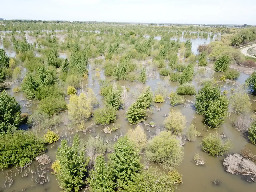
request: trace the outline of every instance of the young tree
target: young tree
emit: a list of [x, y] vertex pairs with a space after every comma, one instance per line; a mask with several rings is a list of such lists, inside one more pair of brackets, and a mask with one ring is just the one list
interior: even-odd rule
[[3, 49], [0, 49], [0, 82], [3, 82], [6, 78], [6, 70], [9, 66], [9, 57], [8, 57]]
[[110, 160], [110, 165], [111, 173], [113, 180], [115, 184], [115, 189], [119, 191], [126, 190], [128, 189], [128, 183], [136, 181], [138, 175], [142, 170], [142, 165], [140, 164], [140, 160], [138, 152], [135, 149], [135, 147], [131, 141], [129, 141], [127, 137], [121, 137], [117, 142], [114, 147], [114, 151], [112, 155], [111, 153]]
[[16, 127], [20, 124], [21, 120], [20, 113], [21, 115], [21, 110], [20, 106], [17, 102], [14, 97], [9, 96], [6, 91], [3, 91], [0, 95], [0, 133], [10, 131], [16, 129]]
[[91, 171], [90, 175], [89, 184], [91, 189], [95, 192], [114, 192], [114, 184], [112, 176], [110, 172], [109, 168], [106, 163], [103, 156], [101, 155], [96, 158], [96, 162], [93, 170]]
[[215, 86], [211, 83], [206, 83], [202, 89], [200, 90], [196, 96], [196, 102], [195, 104], [197, 113], [203, 115], [204, 117], [204, 123], [210, 127], [210, 128], [214, 128], [218, 126], [223, 122], [227, 112], [228, 106], [228, 102], [227, 98], [223, 95], [221, 93], [218, 87]]
[[225, 55], [220, 57], [215, 61], [214, 66], [216, 72], [223, 72], [227, 71], [228, 67], [230, 63], [230, 59], [229, 56]]
[[60, 187], [66, 191], [74, 191], [78, 192], [81, 188], [85, 186], [86, 182], [85, 180], [87, 176], [87, 170], [88, 160], [85, 159], [83, 149], [80, 148], [80, 141], [79, 137], [75, 134], [72, 146], [68, 146], [67, 141], [68, 140], [63, 139], [60, 146], [58, 149], [56, 157], [57, 161], [59, 161], [60, 167], [59, 171], [57, 172], [57, 176], [59, 183]]
[[43, 152], [45, 151], [44, 141], [40, 139], [35, 136], [32, 132], [28, 131], [21, 131], [20, 130], [13, 132], [14, 133], [9, 132], [5, 134], [0, 134], [0, 169], [7, 168], [11, 167], [16, 165], [22, 167], [29, 163], [35, 158]]
[[251, 76], [246, 80], [246, 82], [249, 88], [254, 95], [256, 95], [256, 72], [253, 72]]

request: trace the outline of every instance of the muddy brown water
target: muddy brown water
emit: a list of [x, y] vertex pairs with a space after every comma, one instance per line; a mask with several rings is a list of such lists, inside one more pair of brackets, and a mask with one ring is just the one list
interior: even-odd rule
[[[202, 137], [198, 137], [195, 142], [186, 142], [184, 148], [184, 160], [177, 170], [183, 175], [183, 184], [178, 187], [177, 191], [186, 192], [244, 192], [256, 192], [256, 183], [249, 183], [243, 180], [240, 176], [232, 175], [224, 171], [222, 164], [224, 157], [212, 157], [201, 151], [200, 145]], [[203, 137], [211, 132], [223, 133], [231, 140], [232, 146], [229, 153], [239, 153], [243, 148], [248, 148], [256, 155], [256, 146], [247, 142], [246, 138], [231, 125], [231, 122], [228, 117], [218, 130], [208, 130], [206, 126], [202, 123], [203, 117], [195, 113], [194, 104], [195, 98], [189, 95], [185, 104], [171, 107], [167, 98], [163, 104], [153, 104], [150, 110], [148, 119], [141, 124], [144, 129], [148, 139], [150, 139], [165, 129], [163, 123], [165, 117], [169, 112], [172, 107], [179, 110], [185, 115], [187, 122], [187, 128], [192, 122], [196, 127]], [[18, 168], [13, 168], [0, 171], [0, 191], [25, 191], [50, 192], [61, 191], [55, 176], [51, 173], [50, 164], [44, 167], [40, 167], [36, 161], [33, 161], [31, 165], [24, 169]], [[105, 142], [112, 144], [121, 136], [125, 135], [128, 129], [136, 127], [130, 125], [126, 119], [125, 115], [128, 106], [134, 102], [145, 86], [136, 82], [122, 82], [121, 80], [120, 84], [128, 89], [126, 99], [126, 108], [118, 111], [118, 116], [116, 124], [121, 128], [110, 134], [103, 133], [103, 126], [95, 126], [92, 119], [85, 124], [89, 129], [85, 132], [78, 132], [81, 138], [82, 142], [86, 142], [89, 136], [99, 136], [104, 138]], [[178, 84], [170, 82], [165, 78], [160, 77], [157, 72], [147, 80], [146, 85], [151, 87], [154, 93], [160, 85], [164, 85], [169, 93], [176, 90]], [[103, 104], [100, 94], [100, 79], [105, 79], [104, 72], [100, 71], [100, 77], [96, 77], [95, 68], [90, 65], [89, 70], [88, 87], [92, 88], [96, 95], [101, 105]], [[76, 131], [65, 124], [55, 129], [60, 133], [62, 139], [66, 139], [70, 142]], [[231, 82], [222, 83], [224, 91], [233, 88], [237, 88], [242, 85], [248, 77], [248, 75], [241, 73], [240, 77], [235, 83]], [[195, 85], [197, 90], [200, 88], [200, 78], [209, 79], [214, 75], [209, 68], [204, 74], [197, 74], [192, 83]], [[55, 161], [57, 148], [60, 144], [60, 141], [48, 146], [46, 154], [50, 156], [52, 162]], [[26, 103], [27, 101], [22, 93], [12, 93], [12, 87], [20, 85], [20, 80], [12, 85], [8, 92], [16, 98], [20, 104]], [[192, 159], [197, 152], [202, 156], [206, 163], [204, 166], [196, 166]], [[46, 170], [44, 177], [49, 181], [41, 185], [38, 176], [42, 174]], [[23, 105], [22, 112], [28, 112], [33, 110], [33, 105], [29, 108]], [[253, 104], [253, 108], [256, 109], [256, 97], [251, 96], [251, 100]], [[67, 112], [61, 114], [62, 121], [67, 121]], [[152, 120], [155, 124], [155, 128], [148, 126]], [[214, 185], [212, 181], [219, 181], [219, 185]]]

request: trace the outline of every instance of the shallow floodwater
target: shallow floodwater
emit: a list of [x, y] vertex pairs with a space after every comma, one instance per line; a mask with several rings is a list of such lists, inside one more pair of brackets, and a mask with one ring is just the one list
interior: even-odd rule
[[[183, 184], [179, 186], [177, 190], [183, 192], [256, 192], [256, 183], [248, 183], [239, 176], [229, 174], [225, 172], [222, 163], [224, 157], [213, 158], [201, 151], [200, 143], [202, 138], [199, 136], [195, 142], [186, 142], [184, 146], [184, 159], [178, 170], [183, 176]], [[203, 137], [211, 132], [223, 133], [231, 140], [232, 146], [230, 153], [238, 153], [245, 148], [249, 149], [256, 155], [256, 146], [249, 144], [242, 134], [232, 127], [229, 119], [227, 118], [220, 128], [216, 130], [208, 130], [206, 126], [202, 123], [202, 116], [196, 114], [194, 107], [195, 98], [187, 95], [185, 104], [171, 107], [167, 98], [163, 104], [153, 104], [149, 112], [149, 116], [147, 120], [140, 124], [144, 129], [148, 139], [150, 139], [164, 130], [163, 122], [172, 107], [179, 110], [186, 116], [187, 124], [187, 128], [192, 122], [196, 127]], [[44, 167], [38, 165], [37, 161], [33, 161], [33, 163], [24, 169], [13, 168], [6, 170], [0, 172], [0, 191], [25, 191], [50, 192], [61, 191], [55, 177], [51, 172], [50, 168], [51, 164]], [[107, 134], [103, 132], [103, 126], [96, 126], [92, 120], [88, 121], [86, 125], [88, 128], [86, 132], [78, 132], [82, 142], [86, 142], [89, 136], [101, 136], [107, 143], [112, 144], [120, 137], [125, 135], [130, 128], [134, 128], [135, 125], [131, 126], [126, 119], [126, 112], [128, 108], [136, 99], [143, 89], [144, 85], [140, 83], [120, 81], [119, 84], [128, 91], [124, 96], [124, 109], [119, 109], [116, 126], [120, 127], [117, 131]], [[100, 93], [100, 80], [105, 80], [104, 71], [97, 71], [95, 66], [90, 63], [88, 81], [84, 83], [80, 91], [88, 87], [92, 88], [99, 102], [101, 107], [103, 103]], [[166, 88], [168, 94], [178, 88], [178, 83], [169, 82], [168, 79], [160, 77], [158, 72], [148, 66], [147, 71], [152, 73], [145, 84], [150, 87], [154, 93], [161, 85]], [[67, 139], [69, 143], [76, 132], [67, 125], [67, 111], [60, 115], [64, 123], [56, 128], [62, 139]], [[27, 101], [22, 93], [13, 93], [12, 88], [21, 84], [19, 80], [11, 86], [8, 92], [15, 97], [22, 107], [22, 112], [31, 112], [35, 103], [28, 108]], [[203, 75], [197, 73], [192, 83], [195, 85], [197, 90], [200, 88], [200, 82], [204, 79], [208, 79], [212, 77], [213, 73], [210, 68], [205, 68]], [[223, 90], [229, 90], [232, 88], [237, 88], [243, 85], [248, 75], [241, 73], [237, 81], [224, 83]], [[52, 163], [55, 159], [57, 148], [60, 144], [60, 141], [48, 147], [46, 154], [50, 156]], [[192, 159], [197, 152], [203, 157], [206, 163], [204, 166], [196, 166]], [[254, 110], [256, 106], [255, 97], [251, 97]], [[48, 181], [43, 184], [38, 184], [44, 177]], [[155, 127], [150, 127], [149, 124], [151, 121], [155, 123]], [[219, 185], [214, 185], [213, 181], [220, 181]], [[26, 73], [25, 69], [22, 69], [22, 76]], [[196, 45], [200, 45], [199, 40]], [[193, 38], [191, 41], [193, 46]], [[42, 134], [39, 130], [38, 134]], [[198, 72], [199, 68], [195, 70]], [[38, 175], [44, 176], [43, 178]]]

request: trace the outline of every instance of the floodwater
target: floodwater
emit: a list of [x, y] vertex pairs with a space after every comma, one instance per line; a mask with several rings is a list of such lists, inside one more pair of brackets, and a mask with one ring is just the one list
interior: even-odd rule
[[[225, 172], [222, 163], [224, 157], [212, 157], [201, 151], [200, 145], [202, 137], [198, 137], [195, 142], [186, 142], [184, 146], [184, 160], [177, 170], [183, 175], [183, 184], [179, 186], [177, 190], [183, 192], [242, 192], [240, 191], [252, 192], [256, 192], [256, 183], [248, 183], [239, 176], [229, 174]], [[187, 128], [192, 122], [196, 127], [203, 137], [211, 132], [223, 133], [231, 140], [232, 146], [229, 153], [238, 153], [245, 148], [249, 149], [256, 155], [256, 146], [249, 144], [242, 134], [233, 127], [228, 117], [218, 130], [208, 130], [206, 126], [202, 123], [202, 116], [196, 114], [194, 107], [195, 98], [187, 95], [185, 104], [171, 107], [167, 98], [163, 104], [153, 104], [149, 112], [149, 116], [147, 120], [141, 124], [146, 134], [148, 139], [150, 139], [164, 130], [163, 122], [170, 109], [174, 108], [181, 111], [186, 118], [187, 122]], [[45, 166], [39, 166], [37, 162], [33, 161], [31, 165], [24, 169], [16, 168], [0, 171], [0, 191], [6, 191], [51, 192], [60, 191], [56, 177], [51, 173], [50, 164]], [[117, 131], [107, 134], [103, 132], [104, 126], [96, 126], [91, 119], [86, 123], [87, 131], [82, 131], [78, 132], [81, 138], [82, 142], [86, 142], [89, 136], [101, 136], [107, 143], [112, 144], [120, 137], [125, 135], [130, 128], [134, 128], [135, 125], [131, 126], [125, 118], [128, 107], [134, 102], [145, 86], [141, 83], [120, 81], [119, 83], [126, 91], [123, 96], [124, 100], [124, 109], [119, 109], [116, 126], [120, 127]], [[176, 90], [179, 84], [171, 82], [166, 78], [161, 77], [157, 71], [153, 70], [154, 66], [148, 65], [146, 69], [148, 78], [146, 85], [151, 87], [151, 90], [154, 92], [161, 86], [166, 89], [167, 94]], [[80, 91], [84, 90], [88, 87], [93, 89], [101, 107], [103, 103], [100, 93], [100, 81], [105, 79], [103, 69], [98, 73], [94, 64], [89, 64], [89, 77], [87, 82], [84, 82]], [[55, 128], [60, 135], [62, 139], [66, 139], [70, 142], [73, 136], [77, 131], [69, 127], [67, 123], [67, 112], [63, 112], [60, 116], [63, 120], [61, 126]], [[196, 75], [192, 83], [198, 91], [202, 80], [212, 78], [214, 73], [209, 67], [198, 67], [196, 70]], [[12, 87], [20, 85], [20, 81], [16, 81], [11, 87], [8, 92], [15, 97], [22, 107], [22, 112], [30, 112], [33, 107], [33, 103], [31, 107], [22, 93], [12, 93]], [[237, 81], [230, 83], [229, 82], [223, 83], [223, 90], [228, 90], [242, 86], [249, 75], [241, 73]], [[61, 141], [48, 146], [46, 154], [50, 156], [52, 163], [55, 159], [56, 151]], [[196, 166], [192, 159], [197, 152], [201, 155], [206, 163], [204, 166]], [[250, 97], [254, 108], [256, 107], [255, 97]], [[149, 127], [149, 122], [155, 122], [155, 127]], [[212, 184], [215, 180], [220, 181], [219, 185]], [[39, 184], [44, 178], [47, 182], [43, 184]], [[23, 78], [26, 70], [22, 69]], [[41, 130], [34, 130], [41, 135]], [[204, 71], [199, 73], [200, 69]]]

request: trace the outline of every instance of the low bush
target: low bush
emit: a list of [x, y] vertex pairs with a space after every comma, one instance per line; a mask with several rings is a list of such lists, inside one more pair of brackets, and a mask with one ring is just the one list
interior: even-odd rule
[[46, 134], [44, 135], [44, 139], [46, 143], [51, 144], [58, 141], [60, 138], [58, 134], [52, 131], [48, 130]]
[[177, 94], [180, 95], [195, 95], [196, 93], [195, 87], [193, 85], [187, 84], [186, 84], [179, 86], [177, 89]]
[[129, 129], [127, 133], [127, 135], [128, 139], [132, 141], [139, 150], [143, 149], [146, 145], [147, 141], [147, 138], [143, 128], [139, 125], [134, 129]]
[[182, 161], [184, 152], [179, 140], [170, 132], [163, 131], [158, 135], [149, 141], [146, 150], [146, 155], [149, 160], [153, 162], [158, 163], [163, 166], [163, 167], [168, 169], [169, 168], [178, 166], [181, 162]]
[[0, 134], [0, 169], [7, 168], [14, 166], [18, 166], [22, 167], [31, 162], [32, 160], [45, 151], [45, 149], [44, 142], [35, 136], [32, 132], [26, 131], [16, 131], [13, 133]]
[[95, 110], [94, 115], [94, 119], [96, 124], [107, 125], [111, 123], [114, 123], [116, 120], [116, 112], [115, 108], [114, 108], [111, 106], [106, 106], [106, 107], [99, 109]]
[[195, 126], [192, 124], [191, 124], [188, 129], [186, 135], [187, 140], [190, 141], [195, 141], [197, 136], [200, 136], [200, 132], [197, 131]]
[[169, 71], [168, 69], [164, 68], [160, 70], [159, 73], [161, 76], [168, 76], [170, 72]]
[[240, 92], [237, 92], [231, 96], [230, 101], [230, 106], [231, 112], [233, 112], [237, 114], [240, 114], [248, 112], [251, 110], [251, 104], [250, 99], [247, 93], [239, 91]]
[[68, 86], [67, 90], [67, 94], [70, 95], [76, 94], [77, 91], [74, 86]]
[[228, 68], [230, 63], [230, 59], [229, 56], [224, 55], [224, 56], [219, 57], [215, 62], [214, 64], [214, 68], [216, 72], [223, 72], [227, 71]]
[[253, 94], [256, 95], [256, 72], [253, 72], [250, 77], [246, 80], [246, 83]]
[[163, 103], [165, 100], [163, 96], [159, 94], [158, 94], [156, 95], [155, 95], [154, 99], [153, 99], [155, 103]]
[[225, 74], [226, 79], [233, 80], [237, 80], [240, 74], [237, 70], [231, 69], [230, 69], [226, 71]]
[[170, 104], [173, 106], [181, 104], [183, 104], [185, 100], [184, 100], [183, 96], [178, 95], [178, 94], [174, 92], [172, 93], [171, 93], [169, 97], [170, 99]]
[[173, 133], [177, 135], [181, 134], [186, 125], [186, 121], [185, 116], [183, 116], [181, 112], [177, 111], [171, 110], [169, 114], [164, 121], [164, 126]]
[[226, 142], [222, 141], [221, 137], [216, 133], [214, 134], [210, 134], [206, 136], [202, 139], [202, 150], [212, 156], [221, 156], [228, 151], [230, 147], [230, 143], [228, 141]]
[[251, 142], [255, 145], [256, 145], [256, 122], [254, 122], [254, 124], [253, 122], [251, 126], [248, 130], [248, 137]]
[[67, 109], [67, 106], [64, 97], [61, 96], [57, 97], [49, 96], [51, 97], [46, 97], [46, 98], [40, 101], [39, 106], [39, 111], [45, 113], [50, 116], [52, 116], [54, 114], [59, 113]]
[[226, 116], [228, 107], [228, 101], [226, 97], [227, 96], [222, 95], [219, 88], [217, 87], [213, 84], [209, 82], [204, 85], [204, 86], [198, 93], [196, 96], [196, 101], [195, 105], [197, 113], [203, 115], [204, 117], [204, 123], [210, 127], [211, 128], [215, 128], [219, 126], [224, 120]]

